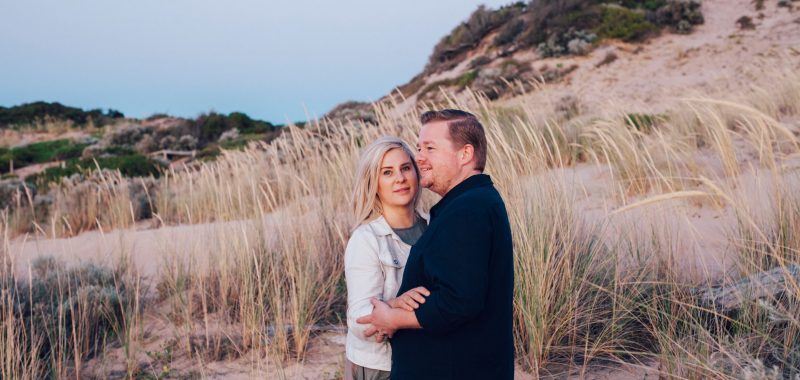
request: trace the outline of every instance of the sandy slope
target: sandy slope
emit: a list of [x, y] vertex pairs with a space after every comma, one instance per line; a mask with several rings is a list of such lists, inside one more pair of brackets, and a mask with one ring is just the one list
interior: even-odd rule
[[[672, 108], [679, 98], [701, 93], [708, 95], [718, 93], [747, 95], [762, 76], [778, 74], [769, 72], [770, 67], [786, 67], [800, 71], [800, 13], [776, 5], [774, 1], [765, 1], [765, 9], [756, 12], [752, 0], [703, 0], [704, 23], [689, 35], [679, 35], [666, 32], [644, 44], [628, 44], [616, 41], [605, 42], [587, 56], [539, 59], [536, 53], [527, 51], [514, 54], [513, 58], [522, 62], [531, 62], [534, 68], [578, 65], [577, 69], [562, 82], [548, 83], [543, 89], [500, 102], [511, 105], [520, 103], [537, 104], [550, 108], [554, 102], [566, 95], [577, 96], [585, 111], [594, 113], [608, 109], [616, 110], [622, 108], [629, 112], [658, 112]], [[427, 85], [446, 78], [455, 78], [470, 69], [466, 61], [449, 71], [436, 74], [426, 80]], [[757, 27], [753, 30], [740, 30], [735, 21], [743, 16], [750, 16]], [[402, 113], [414, 106], [417, 96], [410, 96], [396, 111]], [[610, 52], [618, 58], [609, 64], [597, 66]]]
[[[705, 0], [703, 6], [706, 22], [689, 35], [666, 34], [641, 46], [618, 43], [605, 44], [587, 56], [561, 62], [566, 66], [574, 62], [579, 66], [566, 83], [549, 86], [543, 91], [530, 94], [528, 99], [543, 102], [569, 94], [578, 96], [588, 109], [597, 111], [607, 107], [612, 98], [615, 108], [623, 107], [629, 111], [658, 112], [673, 107], [677, 99], [699, 93], [748, 94], [759, 77], [768, 74], [753, 67], [784, 66], [789, 60], [794, 64], [786, 65], [798, 69], [800, 49], [800, 14], [776, 6], [776, 2], [766, 2], [763, 19], [759, 19], [751, 0]], [[740, 31], [735, 20], [744, 15], [752, 17], [756, 26], [755, 30]], [[616, 61], [599, 67], [595, 67], [611, 51], [619, 57]], [[541, 61], [553, 65], [563, 60], [551, 59]]]

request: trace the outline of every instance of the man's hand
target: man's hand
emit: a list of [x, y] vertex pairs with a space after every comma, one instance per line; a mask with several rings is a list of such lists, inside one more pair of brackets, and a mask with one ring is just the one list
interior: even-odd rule
[[387, 304], [373, 297], [370, 301], [373, 306], [373, 310], [371, 314], [358, 318], [356, 322], [360, 324], [373, 324], [363, 333], [367, 337], [371, 337], [377, 333], [376, 341], [380, 342], [393, 335], [397, 328], [394, 324], [392, 313], [392, 308]]
[[407, 291], [398, 297], [385, 302], [392, 308], [400, 308], [409, 311], [413, 311], [419, 308], [420, 304], [425, 303], [425, 297], [429, 296], [430, 292], [424, 287], [421, 286]]

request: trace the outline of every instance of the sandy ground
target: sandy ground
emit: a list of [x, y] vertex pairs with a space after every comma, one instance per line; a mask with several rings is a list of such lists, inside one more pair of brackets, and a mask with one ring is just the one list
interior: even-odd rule
[[[731, 263], [725, 259], [732, 256], [727, 234], [732, 230], [735, 220], [732, 210], [693, 200], [682, 199], [659, 203], [611, 216], [623, 204], [614, 196], [613, 185], [606, 167], [582, 164], [575, 167], [562, 169], [527, 179], [531, 185], [559, 181], [568, 189], [576, 211], [590, 224], [604, 225], [605, 238], [611, 242], [630, 233], [646, 235], [655, 226], [670, 225], [671, 236], [664, 237], [679, 248], [680, 257], [673, 258], [682, 265], [688, 281], [701, 282], [706, 279], [719, 277], [731, 268]], [[193, 225], [168, 226], [152, 229], [147, 221], [132, 229], [106, 232], [92, 231], [67, 239], [27, 239], [23, 236], [14, 240], [10, 247], [16, 261], [18, 271], [24, 276], [31, 261], [42, 255], [52, 255], [70, 263], [93, 262], [112, 263], [127, 254], [144, 277], [151, 290], [160, 272], [174, 254], [197, 260], [199, 270], [210, 263], [203, 259], [208, 256], [219, 236], [237, 233], [252, 227], [253, 223], [235, 221]], [[168, 367], [173, 374], [194, 375], [211, 378], [242, 379], [257, 377], [276, 378], [281, 372], [285, 378], [312, 379], [333, 379], [340, 375], [344, 359], [344, 332], [342, 326], [327, 326], [312, 339], [309, 352], [304, 362], [277, 366], [266, 357], [254, 357], [252, 353], [219, 360], [190, 359], [186, 354], [177, 354]], [[171, 345], [178, 347], [188, 344], [187, 337], [202, 335], [207, 329], [198, 322], [195, 326], [177, 325], [170, 320], [168, 301], [149, 307], [144, 320], [142, 342], [134, 359], [144, 371], [159, 371], [152, 365], [160, 365], [153, 358]], [[655, 364], [610, 368], [594, 367], [555, 374], [552, 378], [621, 379], [657, 378]], [[85, 370], [97, 378], [121, 378], [125, 372], [125, 350], [117, 347], [88, 363]], [[768, 201], [759, 197], [766, 193], [768, 174], [755, 170], [743, 172], [737, 188], [755, 204]], [[518, 368], [517, 379], [533, 379], [531, 375]], [[212, 330], [226, 337], [236, 336], [236, 331]], [[269, 229], [271, 221], [266, 220], [264, 226]]]

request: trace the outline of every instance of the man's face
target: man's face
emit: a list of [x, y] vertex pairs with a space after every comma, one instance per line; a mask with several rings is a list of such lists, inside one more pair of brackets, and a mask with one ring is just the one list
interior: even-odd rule
[[438, 121], [424, 124], [420, 131], [417, 146], [418, 152], [416, 158], [420, 172], [420, 185], [442, 196], [448, 192], [452, 186], [453, 182], [460, 173], [460, 168], [457, 151], [454, 147], [449, 135], [449, 129], [446, 121]]

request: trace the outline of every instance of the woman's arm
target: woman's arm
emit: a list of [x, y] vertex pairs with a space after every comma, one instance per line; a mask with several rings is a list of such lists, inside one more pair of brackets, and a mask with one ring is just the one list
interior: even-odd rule
[[345, 275], [347, 290], [347, 314], [348, 326], [356, 335], [366, 339], [363, 332], [370, 326], [355, 323], [356, 318], [372, 313], [371, 298], [382, 299], [385, 276], [378, 255], [379, 246], [377, 240], [373, 235], [363, 231], [356, 230], [348, 242], [345, 252]]

